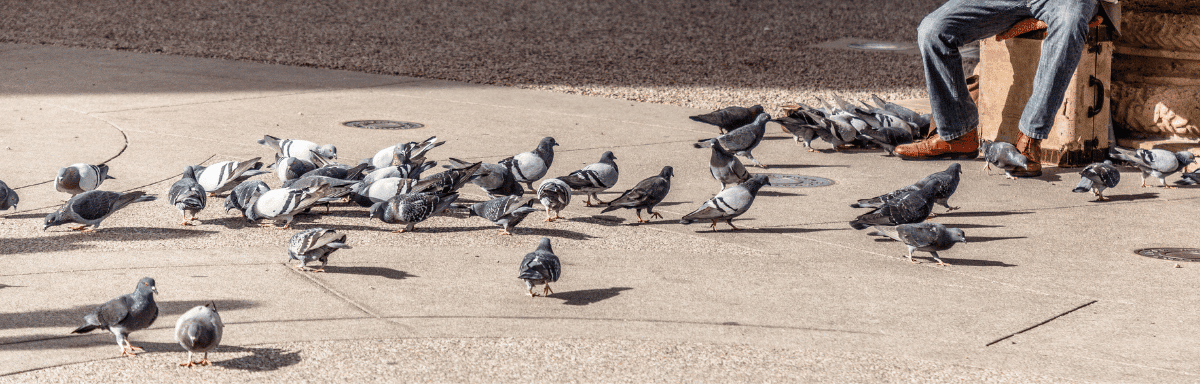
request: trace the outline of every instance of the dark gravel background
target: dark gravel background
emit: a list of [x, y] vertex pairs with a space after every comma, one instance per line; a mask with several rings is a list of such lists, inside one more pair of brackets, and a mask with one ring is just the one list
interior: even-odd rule
[[926, 97], [919, 59], [913, 55], [810, 48], [814, 44], [845, 37], [912, 43], [919, 20], [944, 0], [862, 1], [695, 1], [673, 0], [530, 1], [526, 0], [474, 1], [260, 1], [192, 0], [166, 1], [96, 0], [80, 1], [0, 0], [0, 42], [99, 48], [336, 69], [539, 89], [712, 109], [732, 105], [760, 103], [769, 107], [792, 101], [812, 102], [815, 97], [834, 93], [853, 98], [875, 93], [890, 99]]

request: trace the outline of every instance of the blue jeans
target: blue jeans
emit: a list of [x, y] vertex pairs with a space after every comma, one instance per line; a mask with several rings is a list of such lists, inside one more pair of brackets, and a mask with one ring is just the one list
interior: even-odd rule
[[918, 44], [922, 57], [932, 109], [932, 117], [937, 126], [937, 132], [943, 140], [951, 140], [967, 133], [978, 126], [978, 110], [968, 93], [959, 48], [966, 44], [1001, 33], [1019, 21], [1031, 17], [1044, 21], [1048, 27], [1036, 73], [1032, 83], [1033, 93], [1026, 103], [1018, 128], [1031, 139], [1046, 139], [1053, 125], [1054, 115], [1062, 104], [1066, 89], [1075, 71], [1086, 41], [1089, 23], [1097, 9], [1097, 0], [950, 0], [925, 17], [918, 28]]

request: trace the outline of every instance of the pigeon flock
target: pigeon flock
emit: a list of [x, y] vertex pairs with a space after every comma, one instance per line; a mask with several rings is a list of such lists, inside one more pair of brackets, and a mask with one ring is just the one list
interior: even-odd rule
[[[352, 165], [339, 164], [335, 145], [266, 135], [257, 142], [272, 150], [275, 160], [265, 168], [261, 158], [187, 166], [167, 192], [167, 203], [182, 213], [182, 225], [193, 225], [211, 198], [224, 196], [225, 212], [235, 211], [251, 223], [289, 230], [299, 215], [320, 215], [319, 205], [343, 204], [365, 208], [361, 217], [394, 226], [396, 234], [419, 231], [417, 225], [433, 216], [456, 212], [466, 219], [478, 216], [496, 225], [500, 235], [509, 235], [531, 213], [545, 209], [545, 222], [554, 222], [576, 193], [585, 195], [584, 205], [603, 207], [601, 214], [622, 208], [633, 209], [639, 223], [663, 216], [653, 209], [669, 195], [675, 168], [667, 166], [606, 203], [597, 195], [616, 186], [620, 175], [614, 152], [604, 151], [597, 162], [559, 177], [547, 178], [554, 160], [555, 137], [543, 137], [533, 149], [493, 163], [469, 162], [449, 157], [441, 172], [432, 173], [438, 162], [426, 159], [430, 151], [446, 143], [437, 137], [389, 146]], [[890, 155], [895, 147], [929, 134], [930, 117], [875, 97], [857, 105], [835, 97], [832, 104], [823, 100], [821, 109], [801, 104], [783, 105], [785, 117], [774, 119], [760, 106], [726, 108], [689, 119], [718, 127], [721, 135], [693, 143], [694, 148], [711, 148], [710, 175], [722, 186], [716, 194], [679, 220], [682, 225], [701, 221], [715, 231], [720, 221], [739, 231], [732, 221], [748, 212], [762, 187], [772, 185], [768, 175], [749, 173], [739, 156], [767, 169], [751, 152], [762, 143], [767, 122], [775, 122], [812, 152], [811, 141], [820, 137], [838, 151], [849, 147], [880, 148]], [[948, 201], [960, 185], [961, 164], [954, 163], [911, 184], [851, 203], [851, 207], [869, 210], [848, 221], [854, 230], [873, 229], [867, 235], [888, 237], [905, 245], [910, 263], [916, 250], [930, 253], [939, 266], [948, 266], [937, 254], [967, 240], [962, 230], [927, 221], [937, 205], [955, 211]], [[72, 195], [63, 206], [45, 217], [43, 229], [74, 222], [73, 231], [95, 232], [103, 220], [129, 204], [156, 200], [142, 191], [117, 192], [98, 189], [110, 177], [108, 165], [75, 164], [60, 169], [54, 183], [56, 190]], [[129, 333], [150, 327], [158, 316], [155, 280], [146, 276], [138, 282], [134, 292], [108, 301], [84, 316], [85, 323], [71, 333], [105, 329], [113, 334], [123, 355], [134, 355], [138, 349], [129, 342]], [[214, 303], [189, 309], [176, 323], [176, 339], [189, 353], [182, 366], [208, 365], [207, 353], [220, 344], [224, 326]], [[347, 235], [328, 228], [310, 228], [295, 233], [286, 244], [287, 262], [298, 261], [295, 270], [322, 273], [334, 251], [351, 248]], [[1113, 148], [1110, 157], [1141, 169], [1143, 183], [1151, 175], [1167, 188], [1165, 177], [1183, 171], [1179, 185], [1200, 183], [1200, 174], [1185, 172], [1194, 159], [1190, 152]], [[520, 262], [517, 277], [525, 282], [528, 296], [536, 298], [535, 286], [543, 285], [542, 295], [553, 294], [550, 284], [559, 280], [562, 266], [547, 237]], [[1086, 166], [1074, 192], [1091, 192], [1104, 201], [1103, 190], [1117, 186], [1121, 176], [1111, 160]], [[1028, 160], [1010, 144], [986, 142], [981, 145], [986, 171], [994, 166], [1008, 172], [1025, 167]], [[478, 186], [490, 199], [471, 203], [459, 203], [459, 190], [469, 183]], [[16, 192], [0, 181], [0, 210], [15, 209], [19, 200]], [[255, 176], [274, 173], [282, 185], [275, 189]], [[193, 362], [193, 353], [203, 353], [201, 361]]]

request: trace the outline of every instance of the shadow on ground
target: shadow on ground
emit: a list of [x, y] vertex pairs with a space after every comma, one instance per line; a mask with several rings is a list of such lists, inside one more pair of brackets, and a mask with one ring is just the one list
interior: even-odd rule
[[193, 229], [144, 227], [102, 227], [94, 233], [81, 233], [63, 229], [67, 232], [56, 232], [49, 236], [26, 238], [12, 238], [4, 240], [5, 254], [12, 254], [46, 252], [61, 252], [92, 248], [91, 242], [114, 241], [150, 241], [179, 239], [215, 235], [216, 231]]
[[[92, 305], [84, 305], [67, 308], [36, 311], [29, 311], [13, 313], [0, 313], [0, 329], [47, 328], [62, 328], [62, 335], [68, 334], [77, 327], [83, 324], [83, 316], [89, 313], [103, 303], [96, 303]], [[156, 323], [160, 325], [165, 324], [164, 320], [176, 318], [193, 307], [208, 304], [208, 300], [194, 300], [190, 301], [158, 301], [159, 311], [159, 318]], [[258, 302], [242, 300], [220, 300], [215, 302], [220, 311], [245, 309], [259, 306]], [[0, 339], [0, 344], [10, 348], [7, 344], [28, 342], [30, 338], [22, 337], [11, 339]], [[94, 335], [102, 331], [92, 331]]]
[[612, 287], [614, 288], [598, 289], [582, 290], [566, 292], [555, 292], [546, 297], [564, 300], [563, 305], [588, 305], [617, 296], [623, 291], [633, 289], [628, 287]]
[[419, 277], [406, 272], [384, 267], [362, 266], [328, 266], [324, 268], [325, 273], [336, 274], [350, 274], [368, 276], [377, 276], [395, 280], [400, 280], [415, 277]]

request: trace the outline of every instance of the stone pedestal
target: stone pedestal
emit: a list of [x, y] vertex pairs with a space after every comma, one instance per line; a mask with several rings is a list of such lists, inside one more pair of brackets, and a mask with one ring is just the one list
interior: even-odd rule
[[1113, 118], [1118, 132], [1118, 143], [1123, 146], [1149, 148], [1178, 149], [1200, 147], [1200, 14], [1200, 9], [1194, 0], [1127, 0], [1122, 2], [1122, 35], [1116, 43], [1112, 67]]

